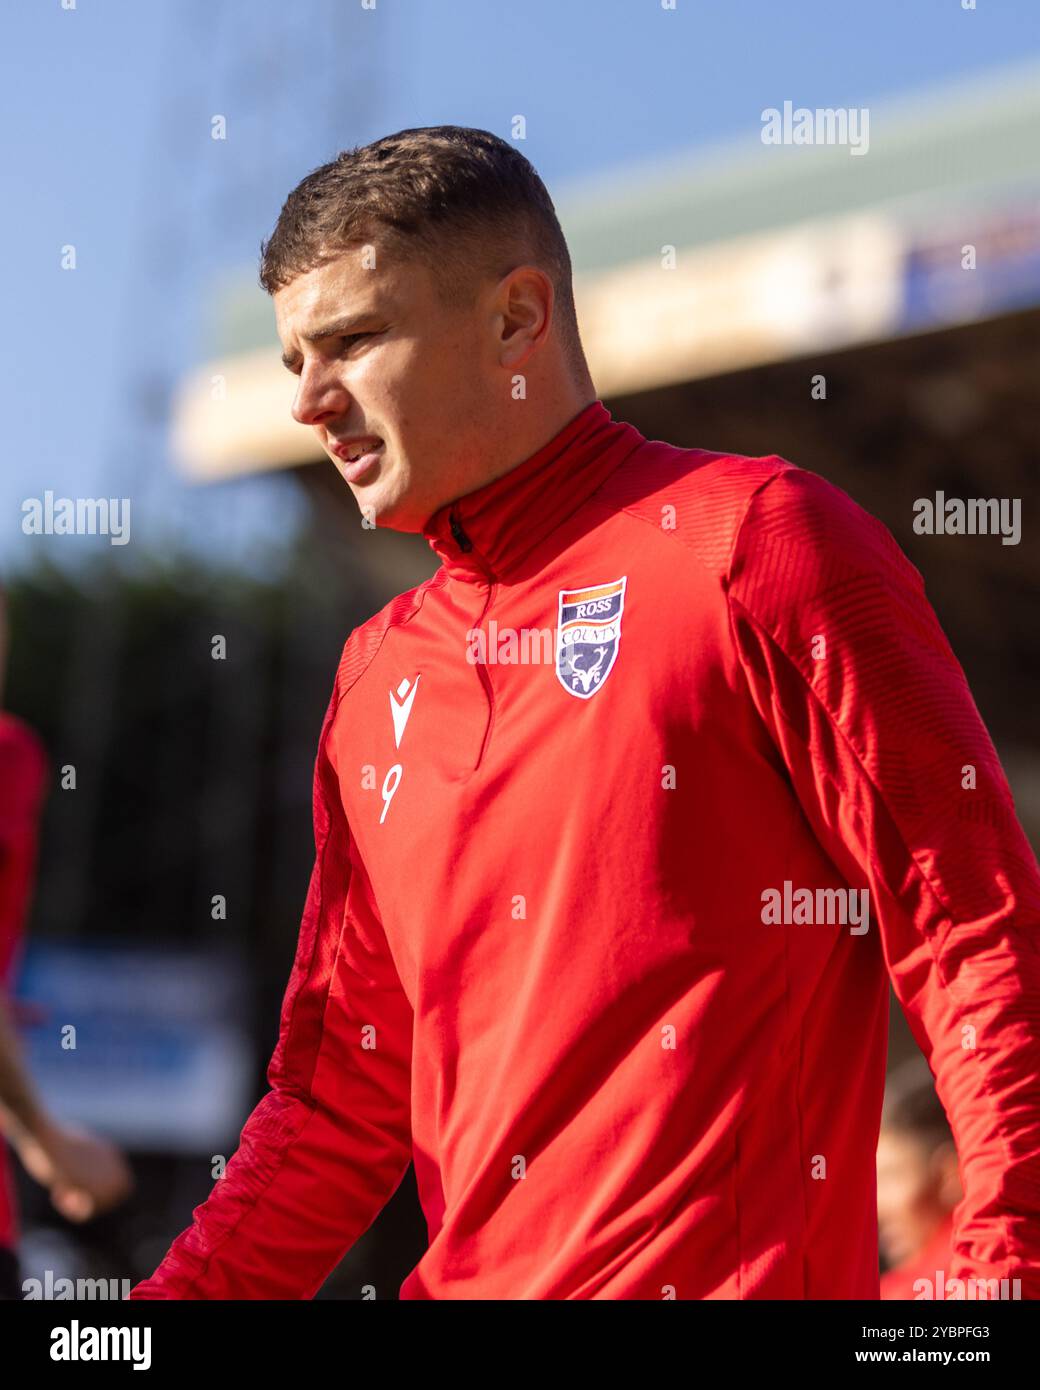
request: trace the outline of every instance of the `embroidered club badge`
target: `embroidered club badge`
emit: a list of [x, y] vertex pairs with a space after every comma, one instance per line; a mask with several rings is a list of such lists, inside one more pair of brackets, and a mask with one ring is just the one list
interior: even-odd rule
[[627, 576], [609, 583], [559, 592], [559, 610], [556, 649], [556, 674], [564, 688], [576, 698], [589, 699], [601, 689], [617, 658]]

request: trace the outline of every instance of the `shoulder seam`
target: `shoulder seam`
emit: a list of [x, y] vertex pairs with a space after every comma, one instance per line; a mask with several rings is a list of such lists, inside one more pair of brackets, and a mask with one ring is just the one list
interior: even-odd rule
[[432, 576], [416, 588], [415, 592], [417, 600], [407, 615], [396, 621], [388, 621], [383, 629], [382, 633], [367, 662], [345, 688], [339, 689], [339, 675], [347, 649], [360, 628], [355, 628], [348, 637], [342, 650], [336, 674], [336, 683], [337, 696], [334, 717], [343, 699], [367, 671], [379, 653], [388, 633], [393, 629], [405, 626], [421, 611], [427, 594], [438, 582], [443, 582], [444, 571], [442, 566]]
[[[791, 471], [800, 471], [799, 466], [782, 459], [777, 469], [754, 487], [747, 500], [739, 523], [735, 530], [733, 543], [726, 561], [725, 571], [722, 577], [722, 589], [727, 591], [733, 557], [751, 506], [757, 495], [778, 478]], [[661, 528], [631, 504], [618, 508], [611, 507], [610, 503], [597, 493], [590, 498], [588, 504], [598, 506], [612, 515], [625, 514], [659, 532]], [[673, 541], [693, 556], [694, 560], [705, 569], [709, 568], [693, 547], [677, 533], [672, 531]], [[743, 457], [735, 455], [724, 455], [723, 457]], [[761, 457], [780, 457], [775, 454]]]
[[779, 478], [792, 471], [799, 471], [798, 466], [784, 460], [779, 468], [754, 488], [748, 498], [739, 523], [735, 530], [733, 541], [726, 563], [724, 586], [728, 600], [730, 578], [732, 571], [733, 561], [753, 504], [761, 493]]

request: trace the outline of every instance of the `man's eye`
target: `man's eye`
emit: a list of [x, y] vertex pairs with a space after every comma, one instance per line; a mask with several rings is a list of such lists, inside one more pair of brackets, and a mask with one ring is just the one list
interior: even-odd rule
[[344, 336], [341, 340], [343, 346], [343, 350], [348, 350], [355, 342], [373, 335], [368, 332], [364, 332]]

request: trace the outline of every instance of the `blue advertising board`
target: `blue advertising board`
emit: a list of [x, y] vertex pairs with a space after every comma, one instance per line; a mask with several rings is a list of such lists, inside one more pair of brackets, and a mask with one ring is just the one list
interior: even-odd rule
[[49, 1109], [63, 1121], [87, 1126], [133, 1149], [188, 1153], [224, 1153], [237, 1136], [250, 1105], [255, 1079], [254, 1057], [243, 1014], [245, 965], [230, 954], [95, 944], [65, 944], [36, 940], [27, 944], [15, 991], [23, 1048], [35, 1082]]

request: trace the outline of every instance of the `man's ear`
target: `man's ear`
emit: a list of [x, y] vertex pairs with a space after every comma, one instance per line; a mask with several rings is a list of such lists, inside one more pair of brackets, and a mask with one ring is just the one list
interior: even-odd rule
[[497, 314], [501, 316], [502, 324], [499, 354], [502, 365], [512, 368], [520, 367], [537, 348], [543, 344], [551, 331], [554, 303], [553, 283], [544, 272], [534, 266], [524, 265], [514, 269], [500, 281], [496, 298]]

